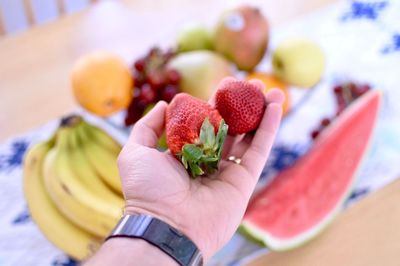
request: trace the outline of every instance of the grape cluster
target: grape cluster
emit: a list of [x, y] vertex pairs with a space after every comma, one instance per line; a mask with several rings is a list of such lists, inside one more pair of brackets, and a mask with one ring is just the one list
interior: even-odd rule
[[133, 65], [132, 70], [135, 88], [134, 89], [133, 98], [127, 110], [125, 121], [125, 125], [128, 126], [133, 124], [140, 119], [148, 107], [154, 105], [157, 101], [162, 100], [170, 102], [174, 96], [178, 93], [181, 77], [178, 71], [166, 67], [167, 63], [175, 54], [175, 52], [171, 50], [164, 52], [159, 48], [156, 47], [151, 49], [145, 56], [136, 60]]
[[320, 135], [321, 131], [325, 129], [332, 121], [336, 117], [342, 113], [344, 109], [348, 106], [355, 100], [362, 95], [371, 89], [369, 84], [357, 84], [353, 82], [349, 82], [334, 86], [333, 91], [335, 96], [337, 108], [335, 116], [332, 118], [322, 118], [319, 124], [310, 134], [312, 139], [314, 140]]
[[337, 110], [336, 115], [338, 115], [348, 106], [356, 99], [365, 93], [370, 90], [370, 85], [366, 84], [357, 84], [353, 82], [348, 82], [340, 85], [336, 85], [333, 90], [336, 100], [337, 106]]

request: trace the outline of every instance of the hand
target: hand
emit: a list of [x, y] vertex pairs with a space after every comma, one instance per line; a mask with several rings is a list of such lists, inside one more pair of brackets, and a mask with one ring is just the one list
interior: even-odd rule
[[[191, 179], [182, 164], [169, 152], [160, 152], [155, 147], [164, 130], [164, 120], [167, 103], [159, 102], [149, 113], [135, 124], [128, 142], [124, 147], [119, 157], [118, 161], [126, 205], [125, 214], [147, 214], [159, 218], [179, 230], [191, 239], [201, 251], [206, 262], [209, 258], [231, 238], [238, 227], [246, 209], [248, 202], [267, 159], [280, 122], [282, 110], [281, 105], [284, 99], [283, 94], [278, 90], [272, 90], [266, 95], [267, 107], [260, 125], [254, 136], [227, 137], [224, 147], [224, 156], [220, 163], [220, 169], [210, 177]], [[226, 159], [229, 154], [241, 159], [241, 163], [237, 164]], [[256, 81], [251, 81], [258, 85], [263, 86]]]

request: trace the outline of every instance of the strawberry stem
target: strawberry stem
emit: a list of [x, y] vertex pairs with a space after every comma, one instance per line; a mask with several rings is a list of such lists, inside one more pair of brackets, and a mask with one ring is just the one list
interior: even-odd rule
[[213, 126], [210, 122], [208, 118], [206, 118], [203, 123], [200, 130], [200, 142], [197, 144], [185, 144], [182, 148], [182, 152], [178, 156], [182, 162], [185, 168], [189, 171], [190, 175], [194, 178], [206, 174], [210, 174], [218, 169], [218, 164], [221, 158], [222, 150], [223, 146], [228, 130], [228, 125], [222, 119], [218, 129], [217, 135], [215, 135], [215, 131]]

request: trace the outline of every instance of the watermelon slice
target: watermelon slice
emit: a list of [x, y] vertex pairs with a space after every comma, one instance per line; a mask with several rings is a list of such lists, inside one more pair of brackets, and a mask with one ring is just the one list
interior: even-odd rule
[[370, 91], [362, 96], [350, 106], [327, 128], [321, 134], [310, 151], [300, 159], [291, 167], [282, 172], [267, 186], [254, 197], [247, 210], [241, 227], [242, 231], [274, 250], [284, 250], [296, 247], [317, 235], [335, 216], [341, 209], [350, 191], [370, 141], [379, 110], [381, 95], [380, 91]]

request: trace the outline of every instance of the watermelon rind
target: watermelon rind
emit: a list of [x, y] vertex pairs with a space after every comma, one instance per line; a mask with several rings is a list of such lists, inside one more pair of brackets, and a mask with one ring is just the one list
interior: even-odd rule
[[[359, 175], [360, 171], [370, 149], [376, 130], [376, 126], [374, 126], [367, 142], [363, 155], [358, 164], [351, 179], [352, 180], [336, 205], [325, 217], [314, 226], [308, 230], [292, 238], [287, 239], [287, 238], [282, 239], [274, 236], [265, 230], [246, 220], [243, 221], [239, 229], [242, 234], [255, 240], [256, 242], [261, 243], [275, 251], [283, 251], [296, 248], [315, 238], [319, 233], [329, 225], [343, 208], [344, 207], [344, 203], [348, 197]], [[376, 123], [379, 112], [382, 99], [382, 91], [378, 90], [372, 90], [361, 97], [348, 107], [337, 119], [337, 120], [325, 129], [317, 140], [317, 142], [321, 141], [325, 138], [330, 135], [341, 122], [346, 120], [352, 115], [353, 110], [357, 109], [371, 98], [378, 97], [378, 107], [374, 119]]]

